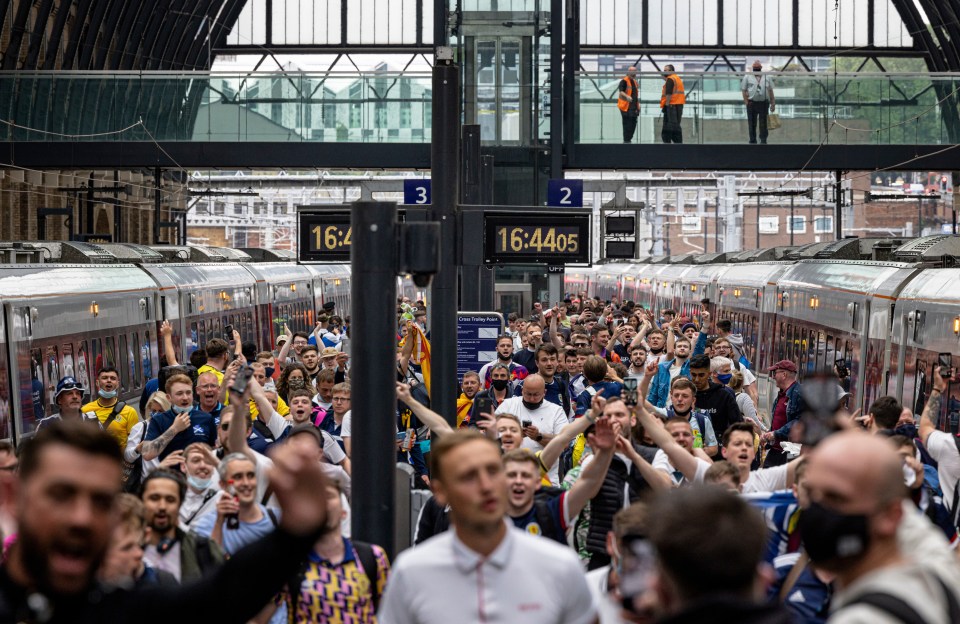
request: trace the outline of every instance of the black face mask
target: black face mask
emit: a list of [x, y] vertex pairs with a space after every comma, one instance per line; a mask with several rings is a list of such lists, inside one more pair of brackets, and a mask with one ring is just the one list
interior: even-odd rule
[[512, 354], [505, 356], [502, 354], [498, 352], [498, 359], [501, 361], [505, 362], [509, 362], [512, 358]]
[[755, 67], [754, 66], [753, 71], [758, 73], [762, 71], [762, 68], [760, 67]]
[[893, 430], [895, 434], [902, 435], [912, 440], [916, 438], [918, 434], [918, 430], [916, 425], [907, 423], [897, 427]]
[[491, 381], [492, 387], [497, 390], [501, 391], [505, 390], [509, 382], [508, 380], [500, 379], [495, 379]]
[[522, 403], [525, 408], [532, 411], [538, 409], [542, 405], [543, 401], [542, 399], [536, 402], [530, 402], [522, 399]]
[[813, 562], [821, 565], [838, 564], [857, 560], [865, 553], [870, 543], [868, 520], [866, 515], [845, 515], [824, 507], [817, 503], [813, 503], [801, 511], [798, 527], [803, 546]]

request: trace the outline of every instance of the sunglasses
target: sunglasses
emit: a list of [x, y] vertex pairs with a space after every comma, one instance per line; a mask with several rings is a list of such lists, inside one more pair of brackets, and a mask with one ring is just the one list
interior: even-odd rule
[[83, 389], [81, 385], [76, 383], [70, 383], [64, 385], [60, 388], [60, 392], [66, 391], [77, 390], [82, 391]]

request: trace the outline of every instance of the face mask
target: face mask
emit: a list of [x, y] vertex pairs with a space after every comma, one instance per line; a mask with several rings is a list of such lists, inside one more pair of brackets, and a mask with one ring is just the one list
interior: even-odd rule
[[918, 433], [917, 425], [908, 423], [899, 426], [894, 429], [894, 434], [902, 435], [912, 440], [916, 438]]
[[104, 399], [111, 399], [116, 398], [118, 393], [116, 390], [112, 391], [107, 391], [100, 389], [98, 392], [99, 396]]
[[532, 411], [537, 409], [543, 404], [543, 400], [535, 402], [529, 402], [525, 400], [522, 400], [522, 403], [525, 408]]
[[150, 415], [151, 418], [155, 417], [163, 412], [151, 412]]
[[753, 71], [758, 73], [762, 71], [762, 68], [760, 67], [753, 67]]
[[192, 405], [184, 407], [177, 405], [173, 405], [172, 408], [175, 413], [179, 414], [186, 413], [191, 411], [193, 406]]
[[203, 480], [202, 480], [197, 477], [188, 474], [187, 478], [188, 484], [194, 489], [202, 491], [207, 489], [212, 486], [213, 481], [213, 477]]
[[724, 385], [728, 384], [731, 379], [732, 379], [732, 373], [728, 374], [719, 374], [717, 375], [717, 379], [720, 383]]
[[494, 379], [496, 380], [492, 380], [491, 384], [493, 388], [499, 391], [505, 390], [508, 384], [508, 380], [498, 379]]
[[288, 383], [289, 387], [294, 389], [306, 387], [303, 379], [298, 377], [299, 378], [292, 378], [288, 379]]
[[831, 562], [842, 562], [858, 559], [867, 549], [870, 542], [867, 515], [845, 515], [824, 507], [817, 503], [811, 503], [809, 507], [802, 510], [798, 526], [803, 546], [814, 563], [823, 564]]

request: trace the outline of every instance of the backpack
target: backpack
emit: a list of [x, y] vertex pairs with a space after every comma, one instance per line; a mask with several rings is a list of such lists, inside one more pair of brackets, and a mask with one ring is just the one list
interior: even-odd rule
[[545, 486], [536, 492], [534, 499], [534, 516], [541, 529], [541, 537], [545, 537], [552, 540], [554, 535], [563, 535], [563, 531], [559, 530], [549, 506], [549, 500], [564, 493], [563, 489], [556, 487], [547, 487]]
[[694, 416], [698, 425], [700, 431], [701, 439], [703, 446], [705, 447], [707, 446], [706, 437], [705, 417], [703, 413], [698, 410], [694, 410]]
[[[926, 620], [912, 607], [904, 601], [887, 593], [877, 592], [872, 592], [857, 597], [838, 611], [857, 604], [865, 604], [876, 608], [906, 624], [926, 624]], [[939, 576], [934, 575], [945, 596], [948, 618], [944, 621], [953, 622], [960, 622], [960, 604], [946, 583]]]

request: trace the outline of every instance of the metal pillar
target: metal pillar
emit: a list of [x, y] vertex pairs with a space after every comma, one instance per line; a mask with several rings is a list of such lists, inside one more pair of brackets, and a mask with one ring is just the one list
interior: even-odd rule
[[562, 28], [564, 11], [564, 0], [551, 0], [550, 47], [550, 144], [551, 148], [550, 171], [550, 178], [563, 178], [563, 125], [564, 120], [563, 97], [563, 32]]
[[353, 341], [352, 350], [356, 370], [362, 370], [367, 387], [381, 389], [375, 392], [359, 392], [354, 399], [354, 408], [362, 417], [356, 419], [353, 456], [356, 461], [353, 471], [352, 533], [356, 538], [383, 546], [391, 557], [395, 556], [394, 510], [395, 498], [395, 416], [396, 401], [392, 390], [396, 381], [394, 298], [396, 294], [397, 237], [395, 204], [379, 202], [355, 202], [351, 210], [352, 239], [351, 258], [352, 273], [351, 292], [353, 304]]
[[[479, 295], [479, 310], [495, 310], [495, 268], [483, 266], [480, 270]], [[482, 205], [489, 205], [493, 203], [494, 187], [494, 157], [490, 155], [481, 155], [481, 170], [480, 196]]]
[[[462, 176], [461, 198], [464, 205], [480, 205], [482, 192], [481, 133], [480, 125], [474, 124], [467, 124], [462, 126], [461, 140], [463, 164], [461, 172]], [[459, 229], [462, 247], [460, 275], [460, 308], [466, 310], [479, 310], [480, 286], [480, 273], [482, 269], [482, 249], [473, 250], [469, 255], [466, 248], [470, 239], [463, 236], [463, 232], [476, 232], [480, 230], [468, 228], [465, 213], [461, 217]], [[482, 216], [479, 227], [482, 228]]]
[[456, 404], [458, 385], [456, 374], [457, 328], [456, 324], [458, 267], [457, 248], [456, 206], [459, 198], [460, 151], [459, 138], [460, 115], [459, 68], [453, 63], [452, 52], [446, 60], [448, 49], [441, 55], [439, 47], [433, 74], [433, 110], [431, 156], [432, 199], [431, 220], [440, 222], [441, 234], [440, 269], [432, 282], [432, 301], [429, 307], [432, 354], [431, 407], [455, 426], [456, 419]]
[[[761, 207], [761, 197], [758, 193], [757, 198], [757, 213], [756, 234], [756, 238], [755, 249], [760, 249], [760, 231], [759, 227]], [[792, 231], [792, 222], [790, 225]]]
[[566, 41], [564, 61], [564, 92], [563, 96], [564, 132], [563, 142], [568, 158], [572, 158], [579, 137], [577, 96], [578, 94], [577, 73], [580, 61], [580, 37], [579, 32], [580, 0], [566, 0], [567, 9], [565, 17]]
[[843, 207], [842, 188], [842, 180], [843, 170], [835, 170], [835, 201], [836, 205], [835, 210], [835, 240], [840, 240], [842, 237], [842, 211]]
[[[792, 194], [790, 197], [790, 245], [793, 246], [794, 244], [794, 205], [795, 199]], [[758, 217], [758, 232], [759, 230], [759, 215]]]
[[918, 215], [917, 232], [916, 236], [919, 237], [923, 235], [922, 230], [922, 220], [923, 202], [923, 198], [921, 195], [918, 199]]
[[161, 177], [161, 169], [157, 166], [154, 172], [155, 184], [154, 203], [153, 240], [154, 244], [160, 244], [161, 210], [161, 192], [162, 188]]

